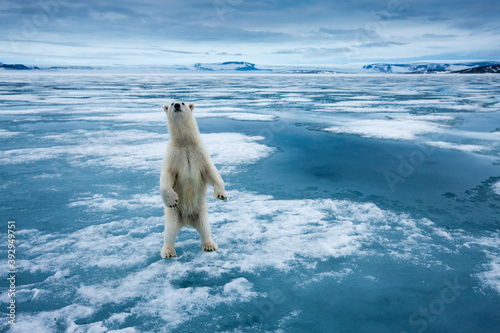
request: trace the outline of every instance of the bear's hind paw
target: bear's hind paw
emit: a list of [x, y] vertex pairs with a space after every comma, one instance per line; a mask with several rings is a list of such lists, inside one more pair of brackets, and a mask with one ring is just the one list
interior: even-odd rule
[[218, 248], [217, 244], [212, 241], [210, 241], [203, 243], [202, 246], [203, 251], [208, 252], [213, 252], [218, 250]]
[[175, 249], [171, 248], [166, 248], [162, 247], [160, 251], [162, 259], [163, 258], [170, 258], [177, 257], [177, 255], [175, 251]]

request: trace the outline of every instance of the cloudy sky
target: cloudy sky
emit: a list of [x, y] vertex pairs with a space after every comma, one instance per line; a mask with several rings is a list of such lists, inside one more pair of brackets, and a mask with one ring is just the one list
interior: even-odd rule
[[317, 0], [313, 1], [267, 0], [258, 1], [242, 0], [187, 0], [171, 1], [167, 0], [121, 1], [97, 0], [84, 1], [72, 0], [0, 0], [0, 62], [34, 64], [117, 65], [165, 65], [236, 60], [265, 64], [330, 65], [353, 63], [455, 60], [500, 60], [500, 0], [380, 0]]

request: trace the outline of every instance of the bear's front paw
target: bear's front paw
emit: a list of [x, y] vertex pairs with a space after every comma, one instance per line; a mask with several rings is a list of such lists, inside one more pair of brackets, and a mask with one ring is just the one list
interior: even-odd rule
[[204, 243], [203, 242], [202, 247], [203, 251], [210, 252], [217, 251], [218, 249], [218, 248], [217, 244], [212, 241], [208, 241]]
[[178, 208], [178, 196], [176, 192], [171, 189], [167, 189], [169, 190], [163, 190], [161, 191], [162, 197], [163, 200], [165, 205], [170, 208]]
[[160, 253], [162, 258], [170, 258], [177, 257], [177, 255], [174, 248], [168, 248], [162, 247]]
[[221, 200], [227, 201], [227, 197], [224, 191], [221, 191], [215, 190], [213, 194], [214, 197]]

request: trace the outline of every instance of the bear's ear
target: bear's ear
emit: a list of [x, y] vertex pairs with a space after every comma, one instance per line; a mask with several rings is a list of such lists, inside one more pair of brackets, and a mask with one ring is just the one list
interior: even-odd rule
[[194, 108], [194, 104], [189, 104], [189, 108], [190, 108], [192, 112]]
[[166, 113], [168, 110], [168, 105], [164, 105], [163, 108], [163, 109]]

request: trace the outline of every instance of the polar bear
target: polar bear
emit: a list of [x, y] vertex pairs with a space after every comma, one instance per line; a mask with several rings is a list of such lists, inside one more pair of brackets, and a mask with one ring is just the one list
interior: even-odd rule
[[164, 243], [161, 252], [162, 258], [177, 257], [174, 246], [176, 237], [181, 228], [186, 225], [194, 227], [200, 235], [203, 250], [209, 252], [218, 250], [217, 245], [212, 239], [209, 225], [206, 200], [207, 184], [211, 184], [214, 188], [213, 196], [221, 200], [227, 201], [224, 183], [219, 173], [213, 163], [200, 135], [197, 123], [192, 114], [195, 105], [179, 101], [164, 106], [163, 109], [167, 115], [168, 130], [170, 137], [166, 153], [163, 160], [160, 179], [160, 190], [162, 199], [165, 205], [165, 220]]

